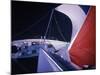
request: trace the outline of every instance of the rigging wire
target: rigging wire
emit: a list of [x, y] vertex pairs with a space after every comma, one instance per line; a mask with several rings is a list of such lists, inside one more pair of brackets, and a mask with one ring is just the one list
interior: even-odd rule
[[29, 26], [29, 27], [25, 29], [21, 32], [15, 35], [15, 37], [21, 35], [32, 28], [32, 27], [36, 25], [47, 17], [48, 15], [47, 16], [48, 12], [45, 16], [43, 16], [37, 21], [33, 24]]
[[50, 25], [53, 14], [54, 10], [53, 8], [52, 10], [49, 21], [47, 27], [45, 34], [45, 38], [46, 38]]
[[65, 42], [66, 40], [64, 36], [63, 33], [62, 33], [57, 20], [55, 15], [54, 14], [54, 18], [58, 31], [63, 39]]

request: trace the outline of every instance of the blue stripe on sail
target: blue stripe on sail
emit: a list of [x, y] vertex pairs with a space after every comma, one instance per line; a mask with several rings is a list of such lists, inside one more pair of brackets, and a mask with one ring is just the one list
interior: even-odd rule
[[83, 10], [85, 13], [86, 14], [87, 14], [90, 7], [89, 5], [85, 6], [87, 5], [80, 5], [80, 6]]

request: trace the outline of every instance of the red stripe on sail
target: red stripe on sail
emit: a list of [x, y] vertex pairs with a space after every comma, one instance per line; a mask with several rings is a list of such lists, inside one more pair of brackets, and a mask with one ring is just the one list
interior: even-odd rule
[[96, 33], [96, 7], [94, 6], [92, 6], [89, 11], [88, 15], [79, 33], [78, 34], [78, 35], [75, 40], [71, 48], [70, 49], [69, 54], [70, 52], [71, 61], [81, 67], [83, 67], [83, 65], [91, 65], [95, 66], [96, 60], [95, 61], [96, 57], [96, 54], [95, 56], [96, 52], [96, 35], [95, 37]]

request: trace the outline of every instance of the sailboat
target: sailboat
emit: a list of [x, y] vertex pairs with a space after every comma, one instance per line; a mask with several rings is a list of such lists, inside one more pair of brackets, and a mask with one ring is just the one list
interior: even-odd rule
[[[63, 4], [60, 5], [56, 7], [57, 8], [52, 9], [50, 16], [49, 21], [47, 25], [46, 31], [44, 35], [39, 38], [33, 39], [35, 38], [31, 39], [16, 40], [12, 41], [12, 46], [15, 46], [15, 48], [11, 48], [15, 50], [15, 49], [18, 51], [13, 51], [11, 55], [12, 61], [15, 63], [19, 63], [18, 65], [20, 65], [20, 63], [18, 62], [29, 61], [28, 64], [29, 65], [30, 60], [27, 59], [33, 57], [35, 57], [37, 58], [35, 63], [37, 63], [35, 68], [34, 72], [32, 70], [28, 72], [27, 68], [21, 72], [19, 71], [20, 72], [12, 71], [15, 73], [25, 73], [35, 72], [39, 73], [44, 72], [58, 72], [67, 71], [80, 70], [87, 67], [84, 66], [91, 66], [95, 67], [95, 7], [90, 7], [90, 9], [87, 16], [85, 13], [79, 5], [73, 5], [67, 4], [69, 5]], [[56, 24], [57, 24], [59, 33], [58, 38], [60, 35], [63, 39], [64, 40], [58, 39], [53, 39], [47, 37], [51, 36], [53, 34], [49, 35], [50, 29], [52, 33], [52, 27], [50, 27], [53, 23]], [[69, 25], [71, 26], [71, 30], [70, 31], [72, 32], [69, 36], [72, 38], [70, 39], [65, 36], [68, 36], [65, 27], [67, 27]], [[58, 19], [62, 16], [59, 17], [60, 13], [61, 14], [66, 17], [64, 18], [66, 19], [60, 20], [62, 19]], [[68, 23], [66, 23], [62, 22], [67, 20], [69, 20], [68, 22]], [[65, 28], [64, 30], [62, 29], [62, 32], [60, 28]], [[68, 41], [66, 41], [66, 38], [70, 40]], [[62, 26], [64, 25], [62, 24], [66, 24], [66, 26]], [[85, 58], [87, 58], [86, 61], [85, 63]], [[59, 15], [54, 15], [55, 13]], [[86, 49], [87, 51], [83, 50]], [[25, 64], [24, 67], [22, 66], [24, 68], [25, 68]], [[69, 22], [71, 23], [69, 24], [68, 24]], [[86, 41], [86, 42], [83, 41], [87, 40]], [[82, 52], [84, 54], [81, 54]], [[30, 59], [32, 60], [34, 58]], [[15, 66], [13, 63], [14, 66], [13, 69]], [[94, 38], [89, 38], [92, 37]], [[59, 21], [61, 20], [61, 22]], [[84, 28], [85, 26], [85, 30]], [[89, 35], [90, 33], [90, 37]], [[84, 53], [85, 51], [85, 55]], [[81, 53], [80, 52], [81, 50]], [[24, 61], [21, 61], [22, 60]]]

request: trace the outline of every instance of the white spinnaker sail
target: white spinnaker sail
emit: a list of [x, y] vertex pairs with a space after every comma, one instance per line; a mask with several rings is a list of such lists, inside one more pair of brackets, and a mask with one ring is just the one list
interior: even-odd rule
[[83, 11], [79, 5], [69, 5], [63, 4], [59, 6], [54, 9], [66, 15], [71, 19], [72, 23], [72, 34], [71, 43], [69, 47], [70, 49], [71, 45], [75, 39], [77, 35], [77, 34], [82, 26], [86, 17], [86, 15], [84, 11]]

